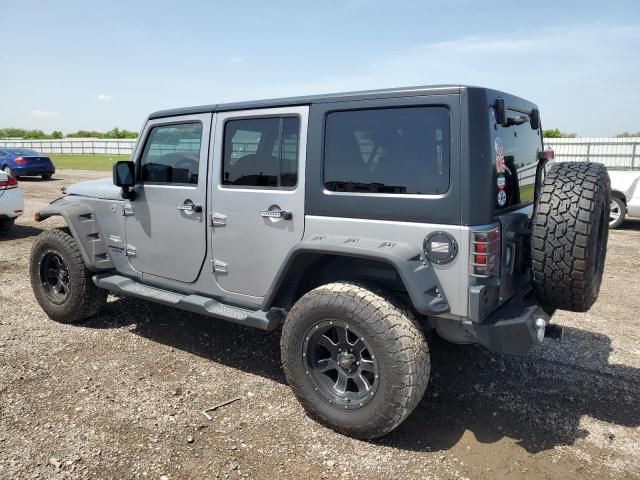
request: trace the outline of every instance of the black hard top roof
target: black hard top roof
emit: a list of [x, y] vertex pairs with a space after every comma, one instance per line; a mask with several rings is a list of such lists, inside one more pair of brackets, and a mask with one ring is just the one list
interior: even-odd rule
[[430, 95], [459, 94], [462, 89], [469, 88], [459, 85], [434, 85], [432, 86], [421, 86], [383, 89], [305, 96], [229, 103], [205, 105], [157, 111], [149, 115], [149, 119], [183, 115], [227, 111], [302, 105], [382, 98]]

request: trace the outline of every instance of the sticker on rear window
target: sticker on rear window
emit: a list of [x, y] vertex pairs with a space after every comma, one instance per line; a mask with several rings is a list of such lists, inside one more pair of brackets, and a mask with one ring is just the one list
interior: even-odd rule
[[503, 173], [507, 172], [511, 175], [511, 172], [505, 163], [504, 154], [504, 143], [501, 137], [496, 137], [494, 142], [494, 146], [496, 155], [496, 169], [497, 173]]
[[500, 190], [504, 190], [506, 186], [506, 179], [504, 175], [505, 174], [499, 174], [497, 178], [497, 186]]
[[497, 197], [497, 201], [499, 206], [502, 207], [506, 204], [507, 198], [506, 194], [504, 190], [500, 190], [498, 193]]

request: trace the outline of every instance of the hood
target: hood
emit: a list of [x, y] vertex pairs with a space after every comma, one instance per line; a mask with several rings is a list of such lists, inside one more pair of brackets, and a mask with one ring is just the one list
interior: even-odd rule
[[66, 188], [66, 195], [76, 195], [103, 199], [116, 200], [122, 200], [121, 193], [121, 188], [113, 184], [112, 178], [106, 178], [95, 180], [82, 182], [74, 184]]

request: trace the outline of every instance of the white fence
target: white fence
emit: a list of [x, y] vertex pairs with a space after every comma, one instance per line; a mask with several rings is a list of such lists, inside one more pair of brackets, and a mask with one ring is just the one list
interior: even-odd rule
[[[545, 148], [553, 149], [555, 153], [555, 161], [561, 162], [566, 161], [591, 162], [602, 163], [612, 170], [635, 170], [640, 169], [640, 138], [634, 137], [632, 138], [556, 138], [544, 140]], [[519, 184], [523, 186], [535, 183], [536, 163], [533, 163], [518, 169]]]
[[137, 141], [133, 139], [71, 139], [49, 140], [0, 140], [0, 147], [30, 148], [44, 154], [63, 154], [94, 155], [98, 154], [105, 155], [131, 155]]
[[611, 169], [618, 169], [631, 170], [640, 169], [640, 137], [632, 137], [628, 138], [561, 138], [544, 140], [545, 147], [553, 149], [555, 153], [556, 161], [581, 161], [602, 163]]

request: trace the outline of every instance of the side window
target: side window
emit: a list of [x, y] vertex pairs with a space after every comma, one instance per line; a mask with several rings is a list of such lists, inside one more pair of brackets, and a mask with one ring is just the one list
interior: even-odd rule
[[200, 158], [200, 149], [202, 137], [202, 123], [189, 123], [165, 125], [153, 127], [147, 139], [139, 165], [139, 178], [141, 182], [158, 183], [197, 184]]
[[223, 185], [244, 186], [272, 188], [289, 188], [297, 186], [298, 166], [298, 143], [300, 122], [298, 117], [270, 117], [266, 118], [240, 119], [227, 121], [224, 128], [223, 174], [222, 181]]
[[423, 107], [396, 108], [334, 112], [328, 115], [326, 121], [324, 152], [324, 188], [333, 191], [360, 193], [413, 194], [438, 194], [446, 192], [449, 187], [449, 113], [446, 107]]

